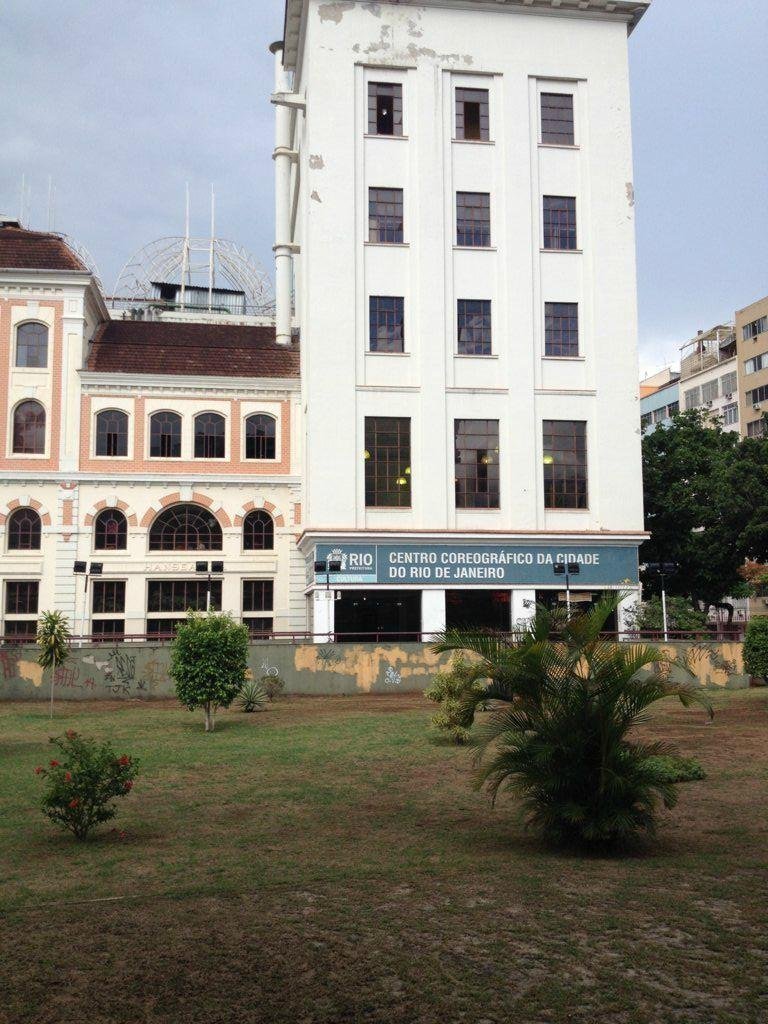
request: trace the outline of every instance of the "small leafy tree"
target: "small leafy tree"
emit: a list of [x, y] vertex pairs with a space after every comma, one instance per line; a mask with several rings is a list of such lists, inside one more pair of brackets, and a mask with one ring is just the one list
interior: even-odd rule
[[469, 742], [471, 721], [467, 723], [467, 715], [464, 710], [467, 699], [484, 692], [487, 676], [482, 665], [470, 664], [460, 652], [453, 655], [449, 669], [436, 674], [430, 686], [425, 692], [426, 697], [440, 706], [432, 717], [431, 721], [437, 732], [456, 744], [463, 744]]
[[41, 801], [42, 812], [55, 823], [72, 832], [78, 840], [85, 840], [96, 825], [110, 820], [117, 812], [114, 801], [129, 794], [138, 771], [137, 762], [126, 754], [118, 756], [110, 744], [84, 738], [70, 729], [63, 737], [52, 737], [50, 742], [58, 747], [59, 755], [50, 761], [48, 767], [38, 766], [34, 771], [46, 781], [46, 788]]
[[[701, 632], [707, 629], [707, 615], [692, 605], [690, 601], [683, 597], [671, 595], [667, 597], [667, 628], [673, 632]], [[662, 602], [659, 596], [654, 595], [650, 599], [639, 604], [627, 614], [627, 631], [662, 632], [664, 628]]]
[[603, 599], [587, 612], [570, 616], [562, 610], [541, 608], [523, 633], [512, 639], [500, 634], [448, 631], [435, 645], [436, 652], [468, 650], [478, 655], [490, 686], [466, 699], [461, 722], [469, 726], [478, 704], [491, 699], [502, 704], [478, 736], [480, 764], [478, 787], [487, 784], [494, 798], [504, 789], [521, 797], [530, 823], [554, 843], [573, 842], [595, 847], [617, 845], [642, 832], [653, 833], [659, 800], [669, 809], [676, 804], [676, 781], [659, 757], [675, 753], [662, 743], [643, 743], [630, 738], [630, 730], [645, 719], [648, 708], [661, 699], [675, 696], [685, 707], [699, 702], [712, 711], [700, 688], [670, 681], [669, 669], [674, 662], [658, 649], [644, 644], [617, 643], [600, 637], [610, 616], [615, 612], [623, 595]]
[[764, 680], [768, 679], [768, 616], [755, 616], [748, 622], [743, 648], [744, 670], [750, 675]]
[[271, 702], [281, 695], [285, 687], [285, 682], [280, 676], [267, 674], [262, 676], [260, 681], [268, 699]]
[[249, 636], [247, 626], [236, 623], [229, 614], [205, 614], [189, 612], [186, 621], [179, 626], [171, 650], [170, 674], [174, 681], [177, 698], [190, 710], [202, 707], [205, 715], [205, 732], [214, 731], [215, 713], [218, 707], [228, 707], [241, 691], [246, 679]]
[[61, 613], [57, 611], [47, 611], [42, 613], [39, 620], [36, 641], [39, 648], [38, 662], [44, 669], [50, 669], [50, 717], [53, 718], [55, 673], [57, 668], [65, 662], [69, 655], [69, 643], [71, 636], [67, 618]]

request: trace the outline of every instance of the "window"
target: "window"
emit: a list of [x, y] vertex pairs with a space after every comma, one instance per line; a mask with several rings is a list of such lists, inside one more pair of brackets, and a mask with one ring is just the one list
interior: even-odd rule
[[248, 628], [251, 636], [270, 634], [273, 630], [273, 619], [270, 613], [273, 611], [274, 597], [274, 584], [272, 580], [243, 580], [242, 597], [243, 622]]
[[456, 140], [489, 141], [489, 95], [488, 90], [480, 89], [457, 88], [455, 92], [456, 104]]
[[243, 550], [272, 550], [274, 546], [274, 522], [268, 512], [261, 510], [253, 510], [245, 518], [243, 524]]
[[641, 418], [641, 428], [644, 429], [651, 425], [652, 425], [652, 413], [649, 412], [642, 415]]
[[746, 392], [746, 404], [757, 404], [766, 401], [768, 398], [768, 385], [763, 385], [761, 386]]
[[125, 610], [125, 581], [107, 580], [93, 580], [92, 612], [96, 615], [111, 614], [122, 614]]
[[662, 422], [666, 419], [666, 406], [659, 409], [653, 411], [653, 420], [654, 424]]
[[545, 507], [549, 509], [587, 509], [587, 477], [586, 422], [545, 420], [543, 424], [543, 450]]
[[37, 512], [30, 508], [22, 507], [12, 512], [9, 518], [7, 527], [8, 535], [8, 550], [41, 550], [41, 519]]
[[670, 418], [678, 414], [679, 412], [679, 402], [673, 402], [668, 405], [667, 409], [667, 413]]
[[722, 410], [722, 417], [723, 425], [726, 426], [736, 424], [739, 422], [739, 410], [738, 403], [732, 403], [724, 406]]
[[458, 355], [477, 355], [486, 356], [492, 353], [491, 300], [477, 300], [459, 299], [457, 307]]
[[544, 196], [543, 215], [544, 239], [544, 248], [548, 250], [577, 250], [576, 213], [576, 201], [574, 197]]
[[5, 592], [5, 621], [3, 631], [6, 637], [34, 640], [37, 628], [38, 599], [39, 585], [38, 581], [7, 581]]
[[18, 326], [16, 333], [16, 368], [47, 368], [48, 356], [48, 329], [45, 325], [38, 323], [25, 323]]
[[149, 536], [149, 551], [195, 551], [222, 550], [222, 532], [218, 521], [208, 510], [193, 504], [177, 504], [164, 509], [153, 522]]
[[150, 456], [154, 458], [181, 458], [181, 416], [172, 412], [160, 412], [152, 415], [150, 421]]
[[547, 302], [545, 306], [545, 357], [577, 357], [579, 353], [578, 303], [561, 303]]
[[749, 422], [747, 425], [747, 436], [753, 438], [761, 438], [764, 436], [765, 426], [765, 422], [761, 417], [761, 419]]
[[701, 392], [700, 387], [697, 386], [684, 392], [684, 403], [686, 411], [699, 407], [701, 404]]
[[404, 239], [403, 226], [403, 189], [375, 188], [371, 187], [369, 191], [369, 241], [380, 243], [402, 243]]
[[246, 422], [246, 459], [276, 459], [276, 422], [274, 417], [262, 414], [258, 414], [247, 417]]
[[735, 370], [724, 375], [720, 380], [720, 391], [723, 396], [734, 393], [737, 389], [737, 373]]
[[96, 456], [117, 457], [127, 456], [128, 450], [128, 415], [124, 412], [117, 410], [105, 410], [97, 414], [96, 421]]
[[369, 351], [374, 352], [402, 353], [404, 349], [404, 301], [403, 297], [378, 296], [369, 296]]
[[749, 340], [768, 330], [768, 314], [761, 317], [743, 326], [742, 331], [743, 340]]
[[719, 383], [717, 379], [706, 382], [704, 382], [701, 387], [702, 393], [702, 402], [705, 403], [711, 402], [719, 397]]
[[365, 507], [411, 507], [411, 464], [410, 419], [390, 417], [365, 417]]
[[225, 458], [225, 421], [222, 415], [214, 413], [205, 413], [195, 417], [194, 426], [194, 458], [219, 459]]
[[455, 495], [457, 508], [499, 508], [499, 420], [479, 420], [457, 419], [454, 423], [455, 455]]
[[120, 510], [110, 508], [102, 511], [97, 515], [94, 525], [94, 544], [95, 550], [125, 550], [127, 546], [127, 519]]
[[403, 126], [402, 85], [393, 83], [369, 82], [368, 87], [368, 133], [373, 135], [402, 136]]
[[574, 145], [574, 113], [573, 94], [541, 93], [541, 140], [544, 144], [567, 145]]
[[490, 195], [486, 193], [457, 192], [457, 245], [471, 247], [490, 247], [491, 243], [490, 218]]
[[45, 454], [46, 414], [41, 404], [31, 399], [20, 403], [15, 409], [13, 417], [13, 454]]
[[125, 619], [117, 619], [93, 618], [91, 622], [91, 637], [95, 640], [100, 640], [119, 639], [124, 637], [125, 633]]
[[174, 612], [184, 614], [189, 610], [200, 611], [206, 610], [208, 602], [208, 590], [210, 586], [210, 611], [220, 611], [222, 600], [222, 581], [215, 579], [175, 579], [171, 580], [149, 580], [148, 587], [147, 613], [163, 613]]
[[[758, 355], [745, 361], [745, 374], [750, 374], [761, 370], [768, 367], [768, 352]], [[735, 387], [728, 390], [734, 391]]]

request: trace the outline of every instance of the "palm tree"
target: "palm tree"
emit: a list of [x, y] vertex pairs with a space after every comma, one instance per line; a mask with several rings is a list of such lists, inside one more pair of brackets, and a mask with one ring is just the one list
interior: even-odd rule
[[69, 643], [71, 636], [67, 618], [61, 613], [57, 611], [46, 611], [41, 613], [37, 628], [36, 642], [39, 648], [38, 662], [44, 670], [49, 667], [51, 672], [50, 695], [50, 717], [53, 719], [55, 673], [56, 669], [65, 662], [69, 655]]
[[[676, 783], [658, 760], [675, 753], [664, 744], [630, 741], [629, 730], [648, 719], [647, 709], [662, 698], [675, 697], [685, 706], [702, 703], [712, 715], [711, 707], [684, 663], [673, 662], [657, 648], [640, 643], [619, 643], [602, 637], [609, 616], [616, 610], [623, 595], [602, 599], [589, 611], [568, 616], [564, 611], [539, 607], [531, 623], [515, 638], [477, 630], [452, 630], [441, 635], [433, 647], [437, 653], [465, 649], [480, 658], [490, 685], [483, 692], [466, 697], [462, 712], [464, 724], [471, 725], [477, 706], [484, 701], [495, 701], [489, 724], [475, 728], [479, 767], [477, 788], [487, 785], [494, 799], [505, 789], [520, 797], [529, 822], [553, 842], [608, 846], [623, 842], [642, 832], [653, 833], [659, 800], [669, 809], [677, 803]], [[688, 675], [688, 682], [674, 683], [669, 675], [674, 664]]]

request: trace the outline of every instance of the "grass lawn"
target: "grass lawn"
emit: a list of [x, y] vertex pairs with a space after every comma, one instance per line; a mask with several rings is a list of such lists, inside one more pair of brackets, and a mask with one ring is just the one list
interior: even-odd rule
[[649, 849], [626, 858], [582, 858], [543, 850], [523, 829], [508, 798], [491, 810], [486, 797], [470, 789], [471, 756], [466, 750], [432, 743], [425, 730], [432, 709], [421, 696], [289, 698], [262, 714], [222, 713], [215, 735], [203, 734], [201, 713], [192, 715], [173, 704], [59, 704], [54, 727], [114, 740], [116, 748], [141, 758], [141, 772], [115, 823], [84, 845], [53, 829], [36, 808], [42, 784], [32, 770], [51, 756], [46, 741], [52, 731], [44, 704], [0, 704], [0, 1023], [5, 1024], [134, 1024], [405, 1022], [437, 1024], [609, 1024], [764, 1024], [768, 1015], [768, 700], [765, 690], [717, 694], [715, 723], [707, 726], [704, 712], [664, 703], [644, 731], [675, 742], [682, 753], [701, 759], [709, 779], [682, 787], [680, 802]]

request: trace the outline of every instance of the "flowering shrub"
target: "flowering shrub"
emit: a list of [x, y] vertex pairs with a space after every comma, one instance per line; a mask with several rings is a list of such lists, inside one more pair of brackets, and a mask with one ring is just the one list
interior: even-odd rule
[[127, 754], [117, 755], [110, 744], [84, 738], [71, 729], [62, 737], [52, 737], [50, 741], [59, 749], [58, 758], [51, 759], [47, 766], [38, 766], [34, 771], [47, 782], [41, 805], [44, 814], [56, 823], [69, 830], [80, 840], [85, 840], [93, 827], [114, 817], [118, 811], [113, 800], [129, 795], [138, 770], [137, 762]]

